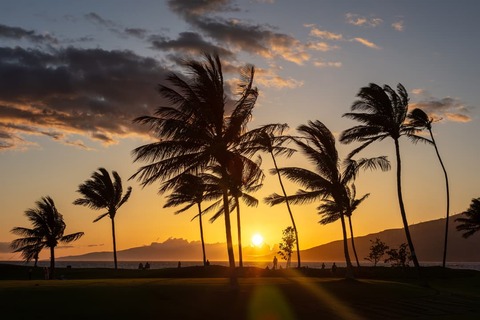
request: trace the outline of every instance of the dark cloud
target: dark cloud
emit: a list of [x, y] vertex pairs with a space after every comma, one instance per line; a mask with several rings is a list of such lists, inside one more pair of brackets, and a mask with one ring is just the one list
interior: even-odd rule
[[467, 122], [471, 121], [470, 108], [458, 99], [449, 97], [439, 99], [431, 97], [416, 103], [411, 103], [409, 107], [410, 109], [419, 108], [426, 112], [430, 116], [437, 120], [444, 120], [458, 122]]
[[169, 0], [168, 3], [170, 9], [178, 14], [186, 16], [196, 16], [203, 15], [208, 13], [217, 12], [238, 11], [239, 9], [233, 4], [231, 0], [211, 0], [207, 1], [203, 0]]
[[27, 134], [46, 135], [68, 144], [86, 147], [80, 140], [73, 141], [68, 138], [74, 133], [107, 143], [114, 143], [120, 137], [135, 134], [145, 134], [145, 128], [131, 124], [133, 119], [141, 115], [148, 114], [160, 104], [160, 97], [155, 91], [155, 86], [165, 78], [166, 71], [157, 60], [139, 56], [129, 51], [110, 51], [99, 49], [85, 49], [69, 48], [47, 52], [36, 49], [18, 48], [0, 48], [0, 148], [13, 148], [17, 142], [21, 142]]
[[138, 28], [125, 28], [124, 30], [125, 34], [142, 39], [143, 39], [147, 36], [148, 32], [146, 29]]
[[216, 52], [223, 57], [229, 57], [234, 56], [232, 52], [220, 47], [214, 45], [204, 40], [200, 34], [193, 32], [182, 32], [177, 39], [173, 40], [169, 39], [165, 37], [158, 36], [154, 36], [150, 37], [150, 41], [153, 49], [165, 51], [175, 51], [187, 53], [192, 54], [198, 54], [204, 52]]
[[59, 43], [57, 39], [51, 35], [47, 34], [38, 34], [37, 32], [30, 30], [26, 30], [22, 28], [17, 27], [13, 27], [0, 24], [0, 38], [16, 40], [20, 40], [24, 39], [35, 43], [46, 44], [54, 44]]
[[89, 13], [84, 15], [86, 19], [100, 26], [108, 27], [109, 28], [116, 27], [116, 25], [113, 21], [106, 19], [103, 18], [99, 15], [93, 12], [91, 12]]
[[306, 47], [297, 39], [289, 35], [273, 31], [271, 27], [265, 25], [251, 24], [234, 19], [229, 20], [219, 17], [214, 17], [208, 16], [208, 13], [221, 11], [232, 10], [230, 1], [203, 1], [199, 0], [195, 1], [185, 1], [171, 0], [169, 3], [170, 8], [192, 26], [196, 28], [209, 37], [220, 43], [224, 44], [233, 51], [237, 51], [242, 50], [251, 53], [256, 54], [269, 59], [279, 57], [298, 64], [301, 64], [309, 59], [309, 55], [306, 52]]

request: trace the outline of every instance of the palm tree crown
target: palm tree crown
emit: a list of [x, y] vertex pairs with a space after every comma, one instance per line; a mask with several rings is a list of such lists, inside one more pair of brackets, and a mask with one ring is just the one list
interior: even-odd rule
[[75, 200], [72, 204], [85, 206], [95, 210], [106, 209], [107, 211], [96, 218], [93, 222], [96, 222], [107, 216], [110, 216], [112, 227], [113, 249], [115, 270], [117, 268], [116, 242], [115, 231], [115, 226], [114, 219], [118, 209], [126, 202], [127, 202], [133, 189], [129, 186], [125, 194], [123, 194], [123, 190], [122, 181], [119, 175], [116, 171], [112, 171], [113, 181], [108, 171], [104, 168], [100, 168], [92, 174], [91, 178], [79, 186], [77, 192], [84, 196]]
[[50, 269], [49, 278], [54, 279], [55, 260], [54, 249], [59, 243], [69, 243], [78, 239], [84, 235], [83, 231], [67, 235], [64, 235], [66, 224], [62, 216], [58, 211], [52, 198], [48, 196], [40, 198], [42, 200], [36, 202], [36, 208], [28, 209], [24, 212], [31, 224], [33, 228], [16, 227], [11, 230], [12, 233], [24, 237], [12, 241], [11, 246], [15, 252], [22, 252], [23, 257], [28, 261], [35, 257], [43, 248], [50, 248]]
[[242, 171], [254, 172], [260, 170], [255, 162], [244, 156], [238, 147], [242, 143], [258, 94], [257, 90], [253, 86], [254, 66], [247, 66], [241, 70], [238, 86], [238, 100], [234, 101], [228, 99], [225, 93], [222, 66], [218, 55], [205, 55], [205, 61], [190, 61], [184, 62], [190, 76], [187, 80], [172, 72], [167, 79], [171, 86], [159, 85], [159, 92], [169, 105], [158, 108], [153, 116], [143, 116], [134, 120], [138, 123], [149, 126], [159, 141], [138, 147], [133, 152], [135, 161], [143, 161], [148, 163], [140, 168], [131, 178], [136, 178], [145, 186], [157, 181], [166, 182], [164, 191], [175, 186], [176, 179], [184, 173], [204, 172], [210, 167], [219, 166], [221, 170], [222, 184], [221, 188], [225, 211], [225, 225], [230, 268], [235, 266], [228, 211], [228, 181], [242, 176]]

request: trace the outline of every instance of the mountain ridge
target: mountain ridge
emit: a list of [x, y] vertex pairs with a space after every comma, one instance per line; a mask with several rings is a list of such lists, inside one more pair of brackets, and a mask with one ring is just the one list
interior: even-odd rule
[[[202, 261], [201, 241], [190, 241], [179, 238], [170, 238], [161, 243], [155, 242], [148, 245], [117, 251], [118, 259], [126, 261]], [[425, 262], [437, 262], [442, 260], [445, 222], [445, 218], [441, 218], [410, 225], [411, 234], [419, 260]], [[476, 234], [467, 239], [463, 238], [456, 228], [455, 218], [460, 215], [450, 216], [449, 225], [449, 238], [447, 256], [447, 261], [454, 262], [480, 262], [480, 251], [478, 247], [480, 240], [480, 234]], [[372, 241], [379, 238], [392, 248], [396, 248], [402, 243], [406, 242], [405, 235], [403, 228], [397, 228], [355, 237], [355, 244], [360, 261], [369, 255], [369, 249]], [[337, 240], [300, 251], [302, 261], [341, 261], [345, 259], [343, 251], [343, 240]], [[264, 260], [269, 262], [278, 251], [278, 244], [271, 247], [265, 244], [261, 248], [249, 246], [242, 248], [244, 261]], [[112, 252], [102, 251], [72, 256], [58, 257], [59, 261], [109, 261], [112, 257]], [[206, 244], [207, 258], [212, 261], [222, 261], [227, 260], [226, 247], [225, 243]], [[348, 242], [351, 259], [354, 260], [350, 238]]]

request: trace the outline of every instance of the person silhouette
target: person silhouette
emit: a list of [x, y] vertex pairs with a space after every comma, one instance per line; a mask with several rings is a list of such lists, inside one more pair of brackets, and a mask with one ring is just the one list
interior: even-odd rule
[[140, 270], [144, 269], [143, 268], [143, 264], [141, 263], [139, 263], [138, 268]]
[[146, 261], [145, 266], [144, 268], [148, 270], [149, 268], [150, 270], [150, 265], [148, 261], [147, 263]]
[[274, 270], [277, 269], [278, 260], [276, 256], [274, 256], [273, 261], [273, 268]]
[[331, 270], [333, 271], [331, 272], [335, 274], [337, 269], [337, 267], [335, 263], [335, 261], [332, 266], [332, 268]]

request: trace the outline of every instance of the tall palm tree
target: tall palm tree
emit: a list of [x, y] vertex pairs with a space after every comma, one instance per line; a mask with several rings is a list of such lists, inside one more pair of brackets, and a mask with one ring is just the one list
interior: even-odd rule
[[465, 232], [461, 235], [465, 238], [472, 236], [476, 232], [480, 231], [480, 198], [475, 198], [477, 199], [472, 199], [470, 206], [467, 210], [461, 213], [464, 217], [458, 218], [454, 220], [462, 224], [457, 225], [456, 230]]
[[202, 202], [218, 198], [222, 194], [218, 194], [217, 190], [212, 188], [213, 186], [207, 184], [201, 176], [190, 174], [184, 174], [179, 178], [173, 192], [168, 197], [164, 207], [165, 208], [182, 205], [186, 205], [174, 213], [177, 214], [184, 212], [196, 205], [198, 210], [198, 212], [192, 219], [198, 218], [199, 222], [200, 233], [202, 249], [203, 263], [205, 267], [207, 265], [207, 261], [205, 247], [202, 215], [203, 217], [202, 206]]
[[420, 268], [410, 233], [403, 200], [401, 178], [401, 163], [399, 139], [404, 135], [413, 140], [414, 142], [425, 139], [414, 135], [415, 129], [410, 127], [405, 124], [409, 99], [406, 89], [400, 84], [397, 85], [397, 92], [385, 84], [383, 88], [375, 84], [371, 83], [368, 87], [362, 87], [357, 95], [359, 99], [353, 103], [350, 110], [359, 112], [346, 113], [342, 116], [359, 121], [362, 125], [355, 126], [342, 132], [339, 140], [344, 143], [361, 142], [361, 146], [356, 148], [349, 154], [348, 158], [350, 158], [374, 142], [381, 141], [387, 138], [393, 139], [395, 147], [397, 170], [397, 193], [401, 216], [405, 231], [406, 237], [415, 267], [419, 270]]
[[96, 222], [107, 216], [111, 219], [111, 223], [113, 243], [113, 252], [115, 269], [118, 269], [116, 247], [115, 224], [115, 217], [118, 210], [129, 198], [133, 189], [129, 186], [125, 194], [123, 194], [123, 190], [122, 181], [119, 175], [116, 171], [112, 171], [113, 181], [108, 171], [104, 168], [99, 168], [98, 171], [94, 172], [89, 180], [86, 180], [83, 184], [79, 185], [77, 192], [81, 194], [82, 198], [76, 199], [72, 204], [85, 206], [95, 210], [104, 209], [108, 211], [98, 216], [93, 222]]
[[32, 228], [18, 227], [13, 228], [10, 232], [23, 237], [12, 241], [11, 246], [15, 252], [21, 252], [27, 262], [38, 257], [39, 252], [44, 248], [50, 248], [50, 262], [49, 279], [54, 279], [55, 269], [55, 247], [60, 243], [69, 243], [81, 238], [85, 233], [79, 232], [67, 235], [64, 235], [66, 224], [62, 216], [58, 211], [51, 196], [41, 197], [41, 200], [36, 202], [36, 208], [28, 209], [24, 213], [33, 226]]
[[295, 149], [284, 146], [287, 141], [291, 140], [291, 137], [283, 135], [283, 132], [288, 129], [288, 124], [270, 124], [250, 131], [249, 133], [252, 137], [250, 141], [242, 146], [246, 152], [252, 153], [261, 152], [265, 152], [269, 153], [272, 159], [274, 166], [272, 173], [277, 175], [278, 179], [285, 201], [286, 206], [289, 214], [294, 232], [295, 238], [297, 257], [297, 268], [301, 267], [300, 247], [298, 233], [294, 218], [283, 182], [280, 174], [278, 168], [276, 157], [281, 156], [291, 157], [296, 151]]
[[420, 130], [425, 129], [429, 132], [431, 140], [436, 152], [436, 154], [442, 168], [444, 174], [446, 190], [446, 218], [444, 240], [444, 245], [442, 265], [445, 269], [446, 263], [447, 249], [448, 237], [448, 233], [450, 205], [450, 199], [449, 184], [447, 172], [441, 157], [433, 134], [432, 129], [433, 118], [430, 118], [422, 109], [416, 108], [410, 112], [408, 116], [410, 120], [410, 125]]
[[[344, 247], [344, 252], [347, 268], [347, 277], [352, 279], [353, 275], [352, 265], [349, 254], [345, 221], [345, 213], [349, 211], [349, 205], [348, 192], [342, 178], [338, 153], [335, 146], [335, 138], [328, 128], [322, 122], [318, 121], [313, 122], [309, 121], [308, 125], [302, 125], [297, 128], [303, 139], [295, 138], [295, 142], [303, 153], [315, 167], [315, 171], [297, 167], [292, 167], [278, 168], [279, 172], [290, 180], [303, 186], [307, 190], [301, 189], [294, 195], [291, 195], [286, 198], [294, 204], [303, 204], [318, 201], [329, 200], [333, 201], [341, 213], [339, 217], [341, 221]], [[285, 197], [275, 194], [273, 194], [266, 199], [272, 206], [285, 201]]]
[[[253, 87], [254, 66], [247, 66], [241, 70], [240, 79], [238, 83], [238, 99], [234, 101], [229, 100], [225, 93], [222, 67], [219, 56], [206, 54], [204, 61], [190, 61], [184, 62], [190, 77], [186, 79], [172, 72], [167, 79], [171, 86], [159, 85], [159, 92], [169, 105], [158, 108], [153, 116], [144, 116], [137, 118], [134, 122], [149, 126], [159, 140], [133, 149], [134, 161], [143, 161], [148, 163], [140, 168], [131, 178], [136, 178], [145, 186], [157, 181], [169, 181], [184, 173], [204, 172], [209, 166], [220, 166], [222, 181], [220, 186], [223, 200], [226, 237], [229, 265], [233, 274], [235, 266], [228, 203], [229, 185], [226, 183], [239, 167], [251, 169], [257, 167], [256, 163], [244, 156], [237, 148], [242, 141], [258, 95], [257, 89]], [[231, 280], [236, 281], [232, 275]]]

